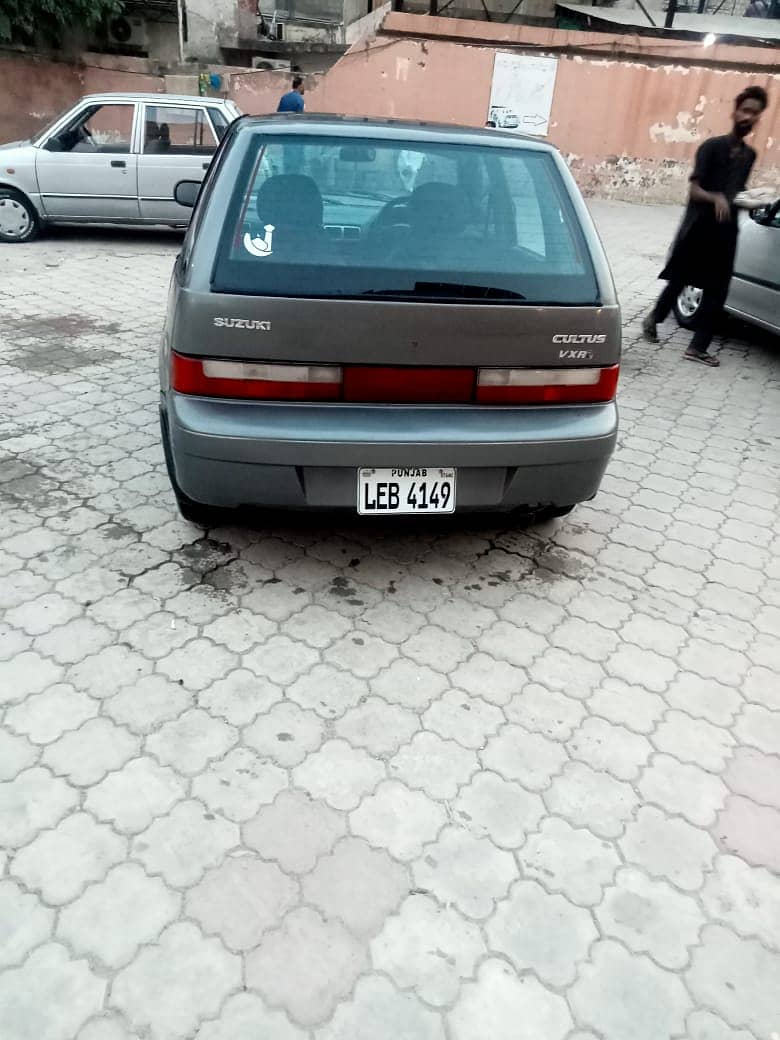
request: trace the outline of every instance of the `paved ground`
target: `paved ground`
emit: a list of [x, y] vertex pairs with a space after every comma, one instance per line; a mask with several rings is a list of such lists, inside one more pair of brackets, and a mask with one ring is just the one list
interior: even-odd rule
[[637, 323], [675, 219], [672, 210], [594, 205], [618, 276], [627, 321], [620, 448], [598, 498], [563, 522], [522, 530], [487, 521], [396, 531], [366, 523], [275, 518], [270, 529], [198, 531], [176, 517], [157, 434], [155, 354], [175, 236], [60, 232], [34, 245], [4, 249], [0, 299], [0, 969], [1, 1040], [671, 1040], [771, 1040], [780, 1026], [780, 346], [755, 333], [733, 328], [718, 372], [681, 362], [681, 333], [657, 348], [637, 343]]

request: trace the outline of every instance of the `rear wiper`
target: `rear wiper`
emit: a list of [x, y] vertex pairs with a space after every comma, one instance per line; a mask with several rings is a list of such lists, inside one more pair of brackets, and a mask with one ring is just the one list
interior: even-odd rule
[[498, 287], [468, 284], [453, 282], [431, 282], [417, 281], [412, 289], [372, 289], [366, 290], [360, 295], [393, 296], [451, 297], [475, 299], [505, 299], [524, 300], [525, 296], [518, 292]]

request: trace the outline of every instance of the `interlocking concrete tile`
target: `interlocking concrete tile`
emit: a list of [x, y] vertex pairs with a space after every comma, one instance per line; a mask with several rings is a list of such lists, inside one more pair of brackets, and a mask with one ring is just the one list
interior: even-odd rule
[[346, 822], [343, 816], [320, 801], [313, 801], [300, 791], [282, 791], [272, 805], [263, 807], [254, 818], [243, 826], [244, 841], [265, 859], [277, 861], [284, 871], [298, 874], [309, 873], [320, 856], [330, 852], [336, 842], [346, 832]]
[[[496, 620], [495, 612], [477, 604], [458, 599], [451, 599], [437, 606], [435, 612], [435, 620], [437, 625], [442, 628], [466, 639], [473, 639], [479, 636], [484, 630], [492, 625]], [[408, 621], [409, 628], [415, 615], [410, 615]], [[397, 622], [394, 627], [396, 631], [400, 630]]]
[[643, 686], [652, 692], [663, 693], [677, 672], [677, 665], [675, 661], [650, 650], [645, 650], [625, 642], [604, 665], [609, 674], [628, 683]]
[[309, 753], [320, 747], [324, 733], [324, 723], [314, 712], [304, 710], [292, 702], [276, 703], [268, 712], [259, 715], [254, 723], [243, 731], [244, 742], [257, 751], [261, 756], [269, 758], [283, 767], [293, 767], [302, 763]]
[[656, 748], [675, 757], [680, 761], [693, 763], [713, 772], [721, 772], [732, 753], [735, 743], [734, 738], [728, 730], [704, 720], [692, 718], [684, 712], [671, 710], [667, 713], [664, 720], [660, 723], [651, 739]]
[[237, 667], [238, 657], [223, 647], [215, 644], [207, 639], [195, 639], [158, 661], [156, 666], [157, 671], [169, 677], [172, 682], [183, 684], [187, 690], [202, 691], [210, 687], [212, 683]]
[[506, 720], [502, 712], [496, 707], [478, 697], [470, 696], [457, 689], [447, 692], [427, 709], [422, 718], [425, 728], [435, 732], [445, 739], [454, 740], [463, 746], [476, 749], [484, 747], [489, 736], [493, 735]]
[[386, 917], [395, 910], [409, 890], [409, 880], [405, 869], [391, 859], [385, 850], [371, 849], [364, 840], [345, 836], [336, 845], [332, 852], [320, 859], [312, 872], [302, 880], [303, 901], [320, 909], [328, 919], [339, 918], [354, 936], [365, 937], [377, 934]]
[[179, 592], [173, 597], [166, 600], [163, 605], [165, 611], [185, 620], [196, 626], [203, 626], [229, 613], [231, 609], [231, 600], [221, 591], [208, 584], [200, 584]]
[[245, 992], [234, 995], [227, 1000], [218, 1019], [204, 1023], [195, 1035], [195, 1040], [256, 1040], [263, 1037], [275, 1040], [306, 1040], [307, 1033], [290, 1023], [283, 1012], [269, 1009], [265, 1003], [258, 995]]
[[95, 975], [85, 959], [72, 960], [63, 945], [50, 943], [36, 949], [21, 967], [0, 975], [0, 1035], [11, 1040], [28, 1037], [37, 1040], [71, 1040], [86, 1020], [100, 1011], [107, 986], [106, 980]]
[[447, 1006], [456, 1000], [463, 980], [473, 975], [476, 962], [486, 951], [484, 940], [477, 925], [465, 919], [454, 909], [440, 906], [428, 896], [414, 894], [407, 897], [398, 914], [388, 918], [382, 931], [371, 943], [372, 961], [378, 969], [387, 973], [402, 991], [414, 989], [423, 1000], [437, 1007]]
[[498, 735], [490, 739], [482, 756], [483, 764], [509, 780], [516, 780], [531, 791], [541, 791], [548, 787], [554, 775], [560, 771], [568, 757], [563, 746], [537, 733], [530, 733], [515, 724], [509, 724], [502, 729]]
[[220, 866], [207, 872], [201, 882], [187, 893], [185, 907], [186, 915], [197, 920], [205, 934], [218, 935], [232, 952], [242, 952], [252, 949], [260, 943], [263, 933], [279, 924], [298, 899], [298, 885], [284, 874], [275, 864], [266, 863], [257, 858], [244, 855], [227, 859]]
[[358, 633], [352, 632], [331, 645], [324, 653], [324, 660], [334, 668], [363, 680], [375, 677], [381, 670], [389, 665], [398, 655], [398, 648], [382, 639], [362, 632]]
[[283, 691], [277, 686], [245, 669], [236, 669], [198, 694], [197, 700], [200, 707], [205, 708], [212, 716], [224, 718], [232, 726], [244, 726], [251, 722], [260, 714], [266, 712], [275, 704], [283, 699]]
[[29, 740], [36, 744], [47, 744], [56, 740], [66, 732], [78, 729], [85, 722], [98, 714], [99, 704], [86, 693], [75, 690], [72, 685], [54, 684], [42, 693], [28, 696], [24, 701], [9, 708], [6, 713], [6, 724], [17, 733], [26, 735]]
[[229, 993], [242, 986], [241, 959], [227, 952], [218, 939], [204, 937], [195, 925], [189, 922], [178, 922], [168, 927], [155, 945], [144, 947], [132, 963], [119, 972], [112, 987], [111, 1004], [120, 1010], [139, 1033], [166, 1040], [191, 1034], [203, 1018], [215, 1016]]
[[723, 612], [743, 621], [752, 622], [761, 606], [761, 600], [754, 594], [749, 594], [714, 583], [709, 583], [698, 597], [698, 602], [705, 608]]
[[0, 662], [0, 705], [11, 704], [24, 700], [28, 695], [42, 692], [58, 682], [63, 670], [52, 661], [43, 657], [35, 651], [25, 651], [9, 661]]
[[451, 826], [444, 829], [436, 842], [423, 850], [423, 854], [413, 867], [414, 880], [417, 887], [430, 892], [444, 905], [454, 904], [466, 917], [477, 920], [487, 918], [493, 911], [496, 902], [505, 896], [511, 883], [517, 876], [517, 867], [511, 854], [495, 847], [488, 839], [476, 837], [462, 828]]
[[551, 644], [595, 662], [605, 662], [615, 650], [619, 641], [616, 634], [598, 623], [583, 620], [579, 618], [570, 618], [558, 627], [549, 637]]
[[22, 604], [6, 612], [4, 618], [7, 623], [24, 631], [33, 636], [39, 636], [76, 618], [81, 612], [80, 605], [56, 592], [52, 592]]
[[234, 653], [244, 653], [257, 643], [263, 643], [276, 631], [277, 625], [263, 616], [243, 608], [238, 608], [225, 615], [218, 617], [203, 627], [203, 635], [214, 642], [225, 646]]
[[21, 631], [13, 628], [4, 623], [0, 623], [0, 661], [8, 661], [30, 648], [32, 641], [32, 637], [27, 635]]
[[123, 863], [111, 870], [103, 882], [91, 885], [79, 898], [61, 911], [56, 935], [67, 943], [77, 953], [95, 958], [105, 966], [115, 968], [125, 965], [134, 957], [140, 946], [155, 939], [166, 925], [172, 922], [180, 911], [180, 897], [169, 890], [159, 878], [149, 878], [137, 864]]
[[324, 649], [347, 634], [352, 627], [348, 620], [336, 613], [326, 610], [322, 605], [307, 605], [303, 610], [289, 618], [285, 623], [285, 631], [295, 639], [300, 640], [317, 649]]
[[347, 710], [364, 701], [368, 694], [369, 686], [366, 680], [328, 664], [319, 664], [313, 667], [311, 671], [297, 679], [287, 690], [287, 697], [304, 708], [313, 710], [324, 719], [340, 718]]
[[769, 806], [780, 810], [780, 758], [775, 755], [768, 755], [752, 748], [738, 746], [723, 776], [726, 783], [732, 792], [743, 795], [757, 803]]
[[103, 779], [107, 773], [119, 769], [139, 752], [140, 740], [127, 730], [104, 718], [93, 718], [83, 723], [79, 729], [66, 733], [44, 749], [41, 759], [42, 764], [49, 767], [54, 774], [67, 777], [73, 784], [80, 786], [92, 785]]
[[125, 834], [134, 834], [146, 829], [155, 817], [164, 815], [186, 792], [185, 781], [170, 768], [161, 766], [148, 756], [134, 759], [118, 771], [111, 773], [102, 781], [88, 790], [85, 799], [84, 807], [99, 820], [112, 823], [115, 829]]
[[450, 1030], [453, 1040], [481, 1040], [488, 1036], [495, 1040], [563, 1040], [573, 1026], [571, 1015], [564, 999], [546, 988], [531, 974], [517, 976], [505, 961], [492, 958], [482, 962], [475, 980], [464, 984], [460, 1000], [448, 1016]]
[[550, 811], [564, 817], [576, 826], [587, 827], [598, 836], [605, 838], [617, 838], [623, 833], [626, 822], [631, 818], [638, 803], [637, 797], [630, 785], [580, 762], [571, 762], [566, 765], [561, 773], [553, 779], [550, 788], [543, 793], [544, 801]]
[[664, 696], [670, 706], [677, 708], [697, 718], [703, 718], [717, 726], [729, 727], [743, 702], [739, 691], [712, 679], [706, 679], [689, 672], [680, 672], [672, 683]]
[[281, 768], [259, 757], [251, 750], [245, 747], [236, 747], [194, 779], [192, 783], [192, 795], [202, 801], [211, 809], [238, 823], [249, 819], [256, 814], [262, 805], [271, 803], [279, 792], [287, 787], [287, 775]]
[[590, 945], [597, 939], [598, 934], [589, 911], [575, 906], [561, 895], [550, 895], [536, 881], [525, 880], [514, 883], [508, 897], [500, 903], [486, 927], [491, 951], [505, 954], [519, 972], [532, 970], [544, 984], [556, 987], [568, 986], [575, 980], [579, 964], [586, 958]]
[[522, 690], [527, 681], [525, 672], [511, 664], [494, 658], [486, 653], [476, 653], [452, 672], [451, 680], [454, 685], [499, 707], [508, 704], [514, 694]]
[[650, 734], [667, 709], [667, 705], [662, 697], [640, 686], [629, 685], [620, 680], [607, 678], [586, 702], [591, 713], [641, 734]]
[[150, 735], [146, 741], [146, 749], [163, 764], [171, 766], [184, 775], [192, 776], [199, 772], [211, 761], [222, 756], [237, 742], [238, 736], [236, 729], [223, 721], [213, 717], [201, 709], [190, 709], [174, 720], [165, 723], [160, 730]]
[[770, 1037], [777, 1026], [777, 993], [780, 989], [780, 954], [770, 952], [756, 940], [740, 938], [722, 925], [709, 925], [703, 931], [700, 945], [693, 952], [691, 968], [686, 972], [686, 981], [692, 996], [707, 1008], [714, 1009], [729, 1025], [751, 1029], [759, 1038]]
[[429, 798], [420, 791], [412, 790], [395, 780], [381, 782], [374, 794], [364, 798], [359, 807], [350, 814], [350, 828], [353, 833], [366, 839], [372, 847], [386, 847], [394, 858], [408, 862], [420, 855], [424, 846], [435, 839], [447, 819], [447, 815], [443, 806]]
[[246, 982], [253, 989], [259, 991], [272, 1007], [283, 1007], [294, 1021], [305, 1026], [312, 1026], [329, 1019], [338, 1003], [348, 996], [356, 980], [369, 966], [367, 948], [351, 935], [338, 920], [327, 920], [310, 907], [301, 907], [288, 914], [280, 928], [267, 934], [257, 948], [246, 956]]
[[32, 766], [39, 757], [40, 751], [23, 736], [16, 736], [6, 730], [0, 729], [0, 781], [8, 781], [13, 779], [16, 775]]
[[641, 806], [634, 819], [627, 823], [624, 836], [619, 840], [619, 845], [628, 862], [639, 864], [653, 877], [669, 879], [676, 887], [689, 891], [696, 891], [701, 887], [705, 872], [709, 870], [716, 852], [716, 847], [709, 834], [681, 819], [667, 816], [654, 806]]
[[137, 835], [131, 846], [131, 855], [142, 862], [150, 875], [160, 874], [172, 887], [186, 887], [197, 883], [209, 867], [216, 866], [228, 852], [239, 845], [239, 830], [237, 825], [208, 811], [196, 800], [181, 801], [166, 815], [155, 819], [145, 831]]
[[417, 665], [405, 658], [398, 658], [371, 681], [371, 691], [389, 702], [400, 704], [414, 711], [424, 710], [442, 691], [448, 688], [449, 684], [446, 677], [430, 668]]
[[309, 755], [293, 772], [293, 783], [316, 798], [321, 798], [337, 810], [349, 811], [356, 808], [363, 796], [372, 792], [385, 776], [385, 766], [362, 749], [356, 749], [340, 738], [327, 741], [318, 751]]
[[570, 697], [585, 699], [602, 683], [605, 677], [604, 669], [598, 663], [586, 661], [562, 649], [553, 648], [548, 650], [537, 659], [529, 670], [530, 677], [535, 681], [552, 690], [559, 691]]
[[618, 939], [635, 952], [648, 954], [661, 966], [670, 970], [684, 969], [689, 961], [689, 951], [696, 943], [705, 919], [698, 905], [691, 897], [680, 893], [665, 881], [655, 881], [633, 868], [625, 868], [618, 872], [614, 885], [606, 890], [602, 903], [594, 910], [603, 935]]
[[729, 796], [711, 831], [718, 845], [724, 851], [733, 853], [755, 866], [763, 866], [780, 873], [780, 812], [773, 808], [757, 804], [742, 796]]
[[500, 661], [506, 661], [518, 668], [527, 668], [550, 647], [546, 638], [524, 627], [504, 621], [498, 621], [481, 635], [476, 642], [479, 650]]
[[135, 734], [146, 735], [157, 729], [161, 723], [177, 718], [192, 704], [192, 695], [180, 686], [159, 675], [145, 675], [123, 687], [111, 697], [104, 701], [103, 712], [116, 722], [125, 726]]
[[566, 743], [571, 757], [587, 764], [596, 770], [606, 770], [619, 780], [630, 781], [636, 779], [652, 751], [652, 746], [645, 737], [635, 734], [624, 727], [614, 725], [599, 717], [590, 717], [585, 720]]
[[46, 768], [34, 767], [20, 773], [12, 780], [0, 784], [0, 832], [3, 836], [3, 845], [11, 850], [26, 845], [43, 829], [54, 827], [78, 802], [78, 794], [66, 781], [51, 774]]
[[0, 606], [4, 609], [12, 608], [49, 591], [50, 585], [42, 576], [25, 570], [26, 571], [13, 571], [5, 577], [0, 587]]
[[585, 716], [586, 710], [581, 702], [556, 691], [550, 691], [536, 684], [528, 684], [504, 706], [504, 712], [508, 720], [519, 725], [525, 729], [558, 739], [567, 739]]
[[606, 1040], [623, 1040], [627, 1035], [641, 1040], [669, 1040], [682, 1032], [691, 1001], [679, 977], [661, 969], [644, 957], [633, 956], [623, 947], [613, 941], [602, 941], [593, 948], [590, 961], [581, 968], [578, 980], [569, 992], [570, 1003], [579, 1021], [594, 1028]]
[[645, 769], [637, 787], [645, 799], [656, 804], [671, 813], [680, 814], [696, 826], [710, 827], [724, 803], [727, 790], [721, 779], [694, 765], [682, 763], [667, 754], [656, 754]]
[[242, 656], [242, 666], [283, 687], [291, 684], [299, 676], [310, 669], [318, 661], [318, 654], [314, 649], [299, 641], [295, 641], [283, 635], [274, 635], [264, 643]]
[[755, 1040], [754, 1035], [742, 1030], [733, 1030], [720, 1018], [708, 1011], [695, 1011], [688, 1017], [688, 1040]]
[[195, 636], [197, 632], [194, 626], [185, 620], [169, 612], [160, 611], [136, 622], [122, 633], [122, 638], [132, 647], [148, 658], [153, 659], [163, 658]]
[[776, 754], [780, 748], [780, 711], [771, 711], [760, 705], [747, 704], [743, 708], [734, 725], [734, 732], [736, 736], [742, 743], [770, 754]]
[[403, 654], [419, 666], [431, 668], [435, 671], [446, 674], [451, 672], [465, 661], [473, 652], [473, 645], [471, 641], [437, 626], [427, 626], [421, 628], [404, 643]]
[[780, 684], [777, 680], [777, 674], [773, 670], [762, 667], [753, 667], [748, 670], [742, 689], [744, 697], [748, 700], [762, 705], [771, 710], [780, 711]]
[[569, 603], [567, 609], [569, 614], [589, 622], [595, 622], [607, 628], [621, 631], [631, 615], [631, 606], [617, 599], [586, 588]]
[[17, 853], [10, 865], [11, 874], [23, 881], [27, 888], [39, 892], [47, 903], [61, 905], [75, 898], [89, 882], [102, 880], [110, 868], [124, 859], [127, 853], [127, 843], [108, 826], [96, 823], [90, 815], [84, 812], [77, 812], [67, 817], [52, 830], [44, 830], [28, 845]]
[[439, 1016], [422, 1005], [412, 994], [398, 993], [387, 980], [380, 977], [367, 977], [358, 981], [353, 998], [338, 1007], [330, 1023], [316, 1033], [317, 1040], [393, 1040], [401, 1036], [416, 1040], [444, 1040], [444, 1030]]
[[711, 678], [738, 688], [745, 676], [750, 666], [749, 660], [743, 653], [726, 648], [701, 639], [692, 639], [682, 651], [679, 660], [682, 667], [705, 678]]
[[589, 831], [572, 827], [568, 822], [555, 817], [548, 817], [542, 823], [538, 832], [531, 835], [517, 856], [523, 876], [540, 881], [548, 891], [564, 893], [572, 902], [585, 906], [594, 906], [601, 901], [603, 888], [612, 881], [620, 861], [617, 853], [610, 843], [601, 840]]
[[20, 964], [31, 950], [45, 942], [52, 934], [54, 922], [54, 911], [42, 905], [36, 896], [25, 893], [13, 880], [1, 880], [0, 885], [0, 968], [7, 968]]
[[456, 817], [476, 837], [488, 837], [496, 845], [502, 848], [513, 849], [522, 845], [528, 833], [536, 829], [546, 810], [539, 795], [530, 793], [515, 783], [507, 781], [493, 772], [483, 771], [477, 773], [468, 785], [462, 788], [453, 806]]
[[460, 786], [466, 783], [478, 768], [478, 759], [473, 750], [464, 748], [453, 741], [441, 739], [436, 733], [420, 732], [391, 759], [388, 767], [390, 775], [403, 781], [412, 788], [421, 790], [434, 799], [450, 799], [455, 797]]
[[72, 664], [82, 660], [88, 655], [96, 653], [112, 642], [115, 637], [111, 630], [87, 618], [76, 618], [35, 638], [33, 648], [61, 664]]
[[701, 895], [703, 904], [711, 919], [728, 925], [739, 934], [745, 937], [757, 937], [766, 945], [780, 951], [780, 878], [763, 868], [750, 866], [736, 856], [719, 856], [712, 874], [708, 876]]
[[99, 699], [111, 697], [124, 686], [139, 680], [152, 671], [153, 663], [142, 654], [124, 644], [107, 646], [96, 654], [91, 654], [69, 668], [66, 674], [67, 682]]

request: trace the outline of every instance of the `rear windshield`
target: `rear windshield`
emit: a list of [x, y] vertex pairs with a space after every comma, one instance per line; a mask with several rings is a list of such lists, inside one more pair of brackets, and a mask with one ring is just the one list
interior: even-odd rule
[[460, 145], [330, 137], [257, 135], [246, 156], [227, 215], [211, 283], [214, 291], [277, 296], [332, 297], [385, 296], [391, 298], [527, 303], [588, 304], [598, 302], [597, 283], [582, 233], [550, 154], [476, 144]]

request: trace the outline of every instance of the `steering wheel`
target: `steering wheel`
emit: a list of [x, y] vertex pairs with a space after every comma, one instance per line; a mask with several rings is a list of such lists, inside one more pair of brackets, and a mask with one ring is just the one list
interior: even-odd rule
[[409, 217], [409, 196], [402, 196], [386, 203], [376, 216], [370, 227], [369, 234], [375, 235], [394, 227], [410, 228], [411, 224]]

